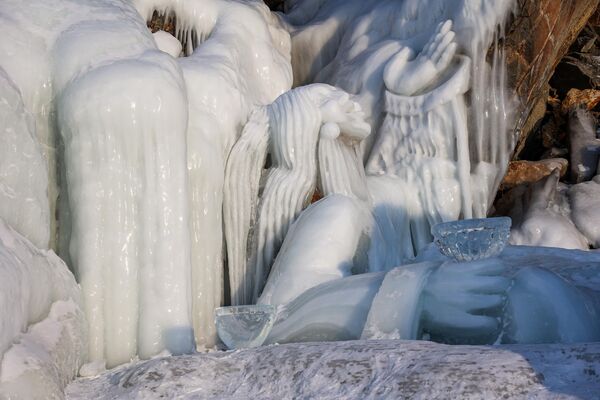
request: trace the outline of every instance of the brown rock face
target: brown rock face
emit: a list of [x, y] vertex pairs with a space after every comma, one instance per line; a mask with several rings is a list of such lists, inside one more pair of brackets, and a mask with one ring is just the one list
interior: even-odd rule
[[[517, 146], [516, 153], [520, 152], [530, 131], [522, 129], [526, 126], [533, 127], [536, 121], [528, 121], [536, 105], [541, 101], [546, 101], [548, 82], [558, 64], [589, 19], [594, 13], [599, 4], [599, 0], [518, 0], [518, 10], [514, 19], [508, 28], [505, 40], [509, 79], [509, 86], [515, 90], [520, 100], [520, 104], [517, 113], [517, 123], [515, 128], [520, 134]], [[539, 118], [538, 112], [535, 118]]]
[[556, 169], [560, 169], [560, 175], [562, 176], [567, 172], [568, 160], [561, 158], [556, 158], [537, 161], [510, 161], [507, 172], [500, 186], [500, 190], [506, 190], [522, 184], [528, 184], [536, 182], [548, 176]]
[[581, 90], [574, 88], [568, 92], [566, 97], [561, 106], [563, 114], [567, 114], [575, 109], [580, 108], [584, 108], [590, 111], [594, 109], [600, 102], [600, 90], [592, 89], [587, 89]]

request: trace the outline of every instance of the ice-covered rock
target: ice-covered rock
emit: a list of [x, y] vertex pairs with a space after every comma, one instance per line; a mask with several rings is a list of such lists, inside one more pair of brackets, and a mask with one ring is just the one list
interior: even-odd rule
[[556, 168], [552, 174], [532, 184], [514, 187], [507, 195], [498, 211], [502, 215], [509, 215], [513, 221], [510, 240], [510, 244], [519, 245], [555, 247], [571, 249], [589, 249], [587, 238], [577, 229], [571, 218], [570, 208], [567, 195], [567, 189], [559, 184], [560, 171]]
[[37, 249], [26, 239], [17, 233], [0, 219], [0, 398], [23, 399], [60, 398], [67, 383], [75, 377], [80, 366], [86, 358], [87, 346], [87, 335], [80, 291], [73, 276], [64, 263], [51, 251]]
[[598, 164], [600, 151], [600, 141], [596, 137], [596, 122], [590, 112], [583, 108], [578, 108], [573, 110], [569, 113], [568, 124], [570, 151], [570, 167], [571, 179], [574, 183], [578, 183], [590, 180], [596, 173], [596, 168]]
[[571, 208], [571, 217], [577, 228], [583, 233], [594, 248], [600, 248], [600, 175], [595, 177], [590, 181], [577, 184], [572, 186], [569, 191], [569, 196]]
[[67, 389], [67, 398], [71, 400], [128, 398], [141, 399], [166, 397], [236, 399], [286, 399], [290, 398], [347, 399], [430, 399], [438, 398], [485, 399], [592, 399], [597, 398], [600, 381], [600, 344], [556, 345], [467, 346], [450, 346], [421, 341], [378, 340], [325, 343], [295, 344], [264, 347], [233, 352], [201, 354], [155, 359], [122, 367], [92, 379], [82, 379], [74, 382]]

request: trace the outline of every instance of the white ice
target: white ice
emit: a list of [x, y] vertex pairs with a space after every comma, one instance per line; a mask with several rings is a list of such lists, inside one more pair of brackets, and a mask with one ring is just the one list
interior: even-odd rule
[[79, 368], [86, 358], [87, 337], [80, 290], [67, 266], [50, 250], [40, 250], [0, 219], [0, 398], [61, 398], [63, 390], [67, 383], [76, 376]]
[[[225, 159], [252, 107], [270, 102], [291, 86], [291, 67], [289, 61], [289, 35], [279, 27], [265, 5], [223, 1], [125, 1], [115, 0], [71, 2], [63, 0], [22, 2], [10, 0], [2, 4], [0, 15], [2, 22], [0, 48], [5, 55], [0, 64], [21, 91], [25, 110], [35, 118], [35, 132], [22, 131], [22, 146], [26, 145], [26, 135], [34, 133], [47, 163], [48, 201], [45, 211], [51, 217], [47, 242], [69, 263], [81, 283], [90, 333], [90, 360], [106, 360], [110, 367], [139, 355], [145, 358], [167, 348], [176, 353], [192, 350], [191, 334], [194, 326], [197, 346], [212, 346], [216, 342], [212, 312], [223, 301], [223, 287], [221, 201]], [[183, 49], [188, 57], [176, 59], [158, 49], [169, 50], [162, 34], [157, 43], [144, 24], [154, 10], [178, 13], [177, 37], [199, 47]], [[11, 206], [16, 221], [31, 195], [23, 193], [19, 210]], [[27, 187], [37, 195], [43, 182]], [[41, 165], [31, 179], [45, 174]], [[19, 176], [24, 179], [26, 171], [20, 165]]]
[[0, 66], [0, 127], [0, 144], [0, 211], [0, 217], [38, 247], [44, 249], [48, 248], [50, 239], [50, 209], [48, 199], [48, 179], [46, 163], [40, 146], [34, 135], [34, 122], [32, 116], [25, 110], [20, 92]]

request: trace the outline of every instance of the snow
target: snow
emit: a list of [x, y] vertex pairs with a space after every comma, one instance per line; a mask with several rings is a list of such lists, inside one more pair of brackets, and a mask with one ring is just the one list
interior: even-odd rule
[[505, 346], [450, 346], [421, 341], [377, 340], [323, 343], [276, 345], [239, 351], [189, 355], [156, 359], [123, 366], [95, 378], [77, 380], [67, 388], [67, 399], [150, 399], [163, 397], [189, 399], [278, 399], [301, 398], [336, 399], [367, 399], [398, 398], [423, 399], [444, 398], [479, 399], [483, 398], [530, 399], [597, 399], [600, 382], [600, 344]]

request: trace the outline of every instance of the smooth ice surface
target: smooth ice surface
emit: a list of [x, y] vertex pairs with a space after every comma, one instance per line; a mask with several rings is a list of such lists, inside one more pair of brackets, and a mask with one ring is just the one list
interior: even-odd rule
[[245, 306], [238, 306], [222, 307], [215, 309], [215, 319], [217, 330], [219, 337], [228, 348], [233, 350], [236, 349], [256, 347], [261, 346], [267, 337], [274, 323], [276, 312], [276, 307], [268, 305], [247, 305]]
[[367, 251], [368, 236], [373, 228], [373, 218], [363, 204], [353, 199], [339, 195], [331, 195], [310, 206], [292, 226], [270, 272], [268, 280], [258, 303], [278, 305], [287, 303], [308, 289], [322, 283], [368, 270], [369, 262]]
[[180, 56], [182, 52], [182, 44], [174, 36], [167, 32], [160, 30], [152, 34], [159, 50], [163, 51], [172, 56], [176, 58]]
[[507, 217], [497, 217], [499, 218], [476, 219], [464, 220], [442, 223], [432, 226], [432, 233], [435, 243], [440, 248], [441, 253], [458, 261], [470, 261], [492, 257], [494, 257], [501, 253], [507, 243], [510, 233], [511, 220]]
[[64, 386], [76, 376], [78, 368], [86, 358], [87, 340], [80, 290], [65, 264], [51, 251], [38, 249], [0, 219], [0, 398], [61, 398]]

